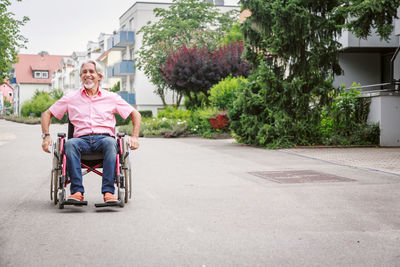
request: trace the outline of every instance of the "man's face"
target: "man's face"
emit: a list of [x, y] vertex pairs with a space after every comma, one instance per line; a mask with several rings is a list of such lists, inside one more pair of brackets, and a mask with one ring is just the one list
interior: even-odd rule
[[80, 74], [83, 86], [87, 89], [91, 89], [93, 88], [97, 89], [99, 85], [99, 83], [102, 78], [103, 77], [99, 74], [97, 72], [93, 63], [87, 63], [83, 65], [82, 69], [81, 74]]

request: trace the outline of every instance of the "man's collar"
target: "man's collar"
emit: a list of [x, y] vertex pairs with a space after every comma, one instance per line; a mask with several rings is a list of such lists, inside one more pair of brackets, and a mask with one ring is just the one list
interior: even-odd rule
[[[103, 89], [99, 86], [97, 93], [97, 96], [101, 96], [102, 95], [102, 91]], [[82, 95], [84, 92], [87, 96], [88, 95], [86, 91], [86, 89], [83, 85], [80, 90]]]

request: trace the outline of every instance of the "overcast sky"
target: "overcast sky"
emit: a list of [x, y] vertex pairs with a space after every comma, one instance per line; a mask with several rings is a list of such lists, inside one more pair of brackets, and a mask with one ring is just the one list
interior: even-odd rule
[[[28, 39], [27, 49], [20, 50], [20, 53], [38, 54], [41, 51], [47, 51], [52, 55], [70, 55], [75, 51], [86, 51], [87, 41], [96, 41], [101, 32], [107, 33], [111, 33], [119, 28], [119, 17], [130, 7], [137, 1], [135, 0], [34, 0], [22, 0], [22, 2], [17, 2], [14, 0], [9, 10], [14, 13], [16, 18], [20, 19], [24, 16], [28, 16], [30, 20], [26, 25], [21, 28], [22, 35]], [[235, 4], [239, 0], [225, 0], [225, 4]], [[173, 2], [170, 0], [151, 0], [151, 2]]]

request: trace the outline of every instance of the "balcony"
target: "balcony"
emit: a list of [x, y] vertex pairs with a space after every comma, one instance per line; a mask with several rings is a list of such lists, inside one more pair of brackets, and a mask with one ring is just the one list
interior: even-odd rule
[[129, 75], [133, 75], [135, 72], [134, 61], [132, 60], [124, 60], [118, 63], [113, 66], [113, 75], [117, 77], [121, 77]]
[[117, 50], [115, 51], [127, 49], [126, 48], [127, 46], [132, 45], [133, 45], [135, 40], [134, 35], [134, 31], [120, 31], [116, 33], [111, 37], [107, 39], [107, 50]]
[[375, 31], [371, 31], [371, 35], [366, 39], [357, 38], [354, 34], [346, 30], [341, 35], [338, 40], [343, 46], [343, 50], [348, 52], [355, 51], [364, 51], [369, 50], [374, 51], [391, 49], [396, 48], [399, 44], [399, 39], [393, 31], [389, 41], [381, 40], [377, 33]]
[[106, 77], [109, 78], [115, 77], [114, 74], [114, 70], [112, 65], [111, 67], [107, 67], [107, 73]]
[[119, 94], [123, 99], [129, 103], [129, 104], [134, 105], [136, 104], [135, 95], [134, 93], [130, 93], [126, 91], [120, 91], [116, 93]]
[[107, 70], [107, 78], [119, 77], [123, 77], [135, 74], [134, 60], [124, 60], [120, 62], [111, 67], [108, 67]]

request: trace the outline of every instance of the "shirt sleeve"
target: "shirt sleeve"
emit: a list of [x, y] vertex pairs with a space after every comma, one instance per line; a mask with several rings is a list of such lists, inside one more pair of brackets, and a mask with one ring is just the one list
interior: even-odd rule
[[49, 109], [52, 114], [58, 119], [61, 120], [66, 112], [68, 112], [68, 100], [67, 96], [63, 96], [63, 97], [54, 103]]
[[118, 94], [114, 94], [116, 95], [116, 112], [124, 119], [126, 119], [129, 115], [134, 109], [131, 105], [124, 100]]

